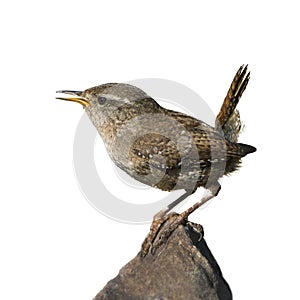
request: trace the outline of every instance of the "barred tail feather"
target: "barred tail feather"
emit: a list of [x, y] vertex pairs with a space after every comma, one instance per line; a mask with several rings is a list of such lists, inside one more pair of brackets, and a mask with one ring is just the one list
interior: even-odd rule
[[237, 72], [232, 82], [219, 113], [216, 119], [215, 126], [216, 130], [222, 131], [226, 139], [231, 142], [237, 142], [239, 134], [241, 130], [242, 126], [239, 113], [236, 107], [249, 81], [250, 77], [250, 72], [248, 72], [248, 65], [242, 65]]

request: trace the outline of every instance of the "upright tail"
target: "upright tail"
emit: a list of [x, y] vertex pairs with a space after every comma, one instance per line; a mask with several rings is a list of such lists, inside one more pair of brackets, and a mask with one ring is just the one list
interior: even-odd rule
[[226, 140], [236, 143], [240, 132], [242, 127], [239, 113], [236, 107], [249, 81], [250, 77], [250, 72], [248, 72], [248, 65], [242, 65], [237, 72], [232, 82], [219, 113], [216, 119], [215, 126], [216, 129], [222, 131]]

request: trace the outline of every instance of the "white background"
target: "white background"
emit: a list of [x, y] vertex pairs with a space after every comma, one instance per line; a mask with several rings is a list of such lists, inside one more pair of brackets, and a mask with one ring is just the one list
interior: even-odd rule
[[[149, 225], [132, 225], [116, 222], [100, 214], [90, 206], [81, 193], [74, 175], [72, 157], [74, 132], [83, 111], [79, 105], [54, 100], [56, 89], [83, 89], [106, 82], [123, 82], [134, 79], [151, 77], [170, 79], [185, 84], [201, 95], [217, 113], [236, 69], [243, 63], [248, 63], [251, 69], [251, 80], [239, 107], [246, 129], [239, 141], [255, 145], [259, 151], [244, 159], [242, 170], [223, 180], [221, 193], [208, 207], [193, 214], [191, 219], [204, 225], [206, 240], [232, 290], [235, 299], [299, 299], [299, 200], [298, 189], [299, 151], [298, 147], [299, 59], [299, 12], [296, 1], [253, 1], [246, 4], [238, 1], [39, 1], [28, 0], [2, 3], [0, 22], [1, 33], [0, 80], [1, 97], [0, 124], [1, 131], [0, 166], [1, 185], [0, 196], [0, 299], [92, 299], [107, 281], [115, 277], [122, 266], [136, 255]], [[188, 204], [194, 203], [198, 199], [195, 194]]]

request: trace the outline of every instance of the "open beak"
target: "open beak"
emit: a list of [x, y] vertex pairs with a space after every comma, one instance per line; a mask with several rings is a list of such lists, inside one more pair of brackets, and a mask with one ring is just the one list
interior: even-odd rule
[[85, 98], [81, 96], [83, 92], [79, 91], [64, 90], [61, 90], [56, 92], [57, 93], [68, 94], [76, 97], [67, 97], [69, 98], [63, 97], [56, 97], [56, 99], [62, 100], [71, 101], [79, 103], [85, 107], [89, 104], [88, 100]]

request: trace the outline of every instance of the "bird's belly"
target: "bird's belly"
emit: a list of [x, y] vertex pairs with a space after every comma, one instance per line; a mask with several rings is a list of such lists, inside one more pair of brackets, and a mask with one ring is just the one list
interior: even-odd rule
[[200, 168], [200, 167], [196, 170], [182, 170], [179, 168], [175, 170], [159, 170], [152, 167], [149, 172], [145, 172], [144, 168], [141, 173], [138, 170], [123, 166], [118, 166], [129, 175], [136, 180], [146, 185], [160, 189], [164, 191], [181, 190], [179, 189], [189, 190], [193, 190], [199, 187], [205, 187], [208, 182], [216, 182], [224, 173], [221, 169], [214, 167], [204, 168]]

